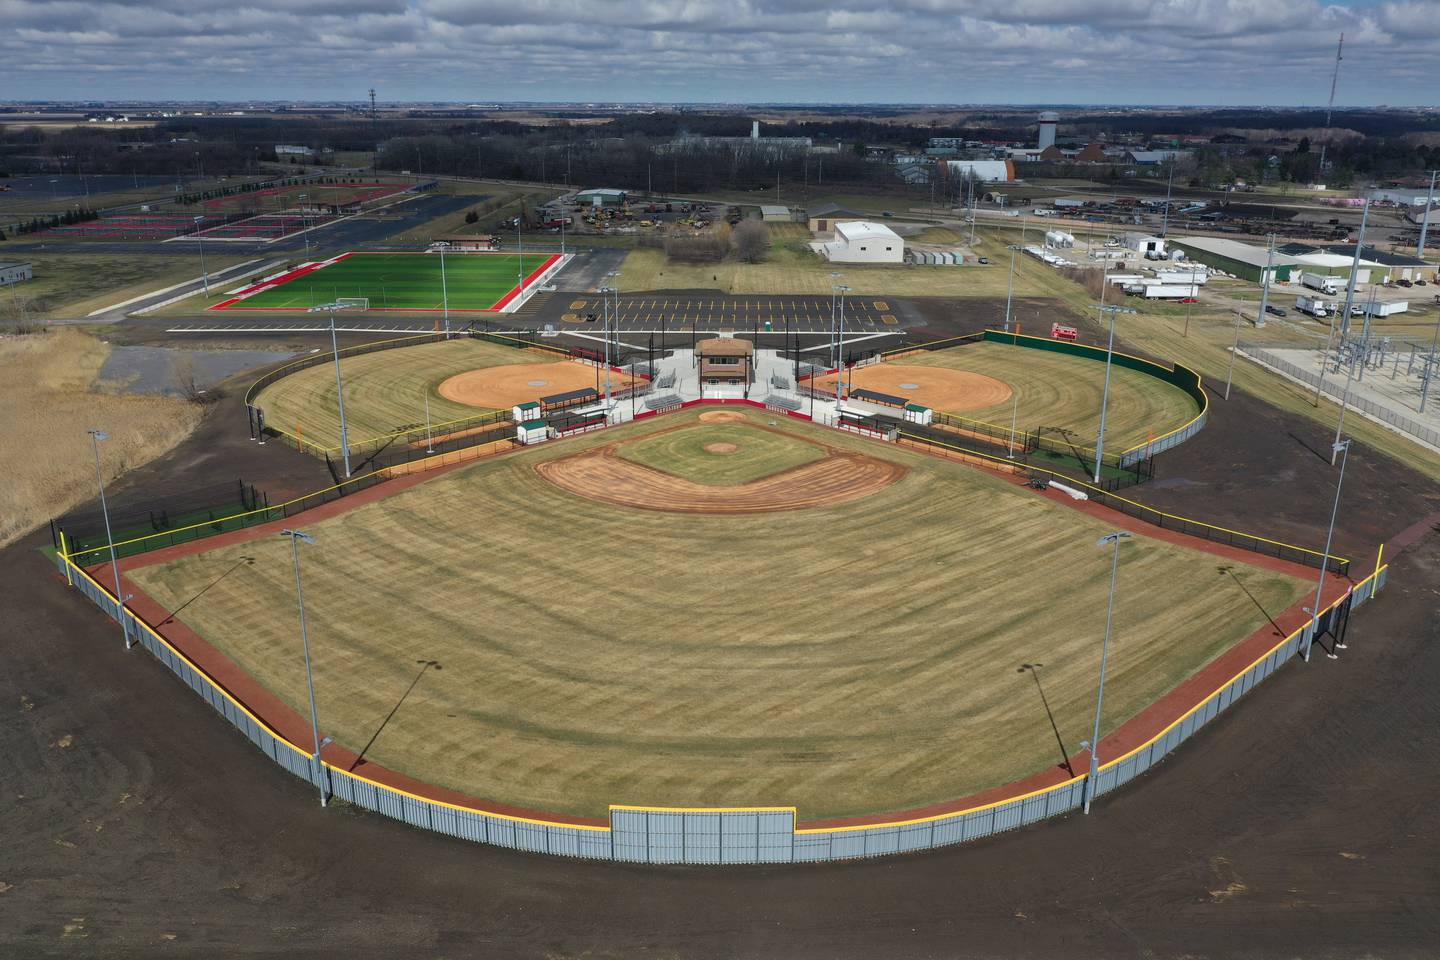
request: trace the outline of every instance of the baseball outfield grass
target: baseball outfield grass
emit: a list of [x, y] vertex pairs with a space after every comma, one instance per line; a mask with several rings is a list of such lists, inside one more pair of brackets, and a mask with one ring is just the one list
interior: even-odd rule
[[[1094, 448], [1098, 431], [1105, 383], [1105, 363], [1089, 359], [999, 343], [982, 342], [900, 358], [897, 363], [941, 367], [983, 374], [1008, 384], [1018, 397], [1019, 430], [1060, 427], [1071, 432], [1078, 447]], [[1117, 453], [1186, 424], [1200, 412], [1194, 400], [1181, 389], [1146, 374], [1112, 364], [1105, 448], [1107, 453]], [[991, 407], [965, 411], [963, 416], [1008, 427], [1014, 412], [1014, 399]], [[1058, 439], [1056, 432], [1046, 431], [1051, 438]]]
[[[753, 410], [750, 420], [805, 442], [897, 461], [909, 469], [900, 481], [846, 505], [750, 515], [693, 515], [608, 506], [550, 485], [532, 467], [542, 460], [636, 439], [695, 421], [694, 411], [656, 418], [474, 464], [329, 520], [301, 527], [317, 539], [302, 555], [321, 731], [389, 768], [476, 796], [552, 811], [604, 815], [609, 803], [684, 805], [794, 804], [803, 818], [894, 810], [970, 794], [1059, 763], [1060, 750], [1026, 662], [1043, 662], [1043, 686], [1068, 751], [1089, 735], [1110, 573], [1109, 554], [1095, 544], [1107, 525], [978, 470]], [[1112, 729], [1266, 620], [1214, 556], [1141, 536], [1123, 544], [1103, 727]], [[223, 547], [133, 571], [134, 582], [170, 609], [188, 601], [181, 618], [304, 715], [306, 698], [289, 548], [279, 537]], [[1256, 567], [1235, 570], [1257, 602], [1275, 614], [1303, 595], [1307, 584]], [[667, 448], [668, 469], [702, 474], [702, 455], [691, 446]], [[760, 441], [727, 423], [696, 438], [742, 446]], [[256, 562], [217, 580], [243, 554]], [[416, 677], [418, 660], [441, 665]]]
[[[341, 360], [349, 441], [353, 445], [425, 424], [425, 403], [428, 395], [431, 422], [439, 435], [451, 423], [473, 418], [484, 412], [477, 407], [452, 401], [438, 394], [437, 386], [451, 376], [471, 370], [504, 365], [543, 362], [545, 358], [538, 353], [465, 338], [379, 351]], [[341, 438], [334, 365], [322, 364], [283, 377], [260, 392], [255, 402], [264, 409], [267, 424], [320, 446], [338, 448]]]
[[489, 310], [518, 284], [521, 274], [527, 275], [540, 267], [551, 254], [448, 254], [443, 258], [433, 254], [366, 254], [355, 254], [254, 295], [234, 305], [241, 309], [303, 310], [341, 298], [368, 297], [371, 309], [418, 310], [442, 310], [447, 300], [451, 311]]

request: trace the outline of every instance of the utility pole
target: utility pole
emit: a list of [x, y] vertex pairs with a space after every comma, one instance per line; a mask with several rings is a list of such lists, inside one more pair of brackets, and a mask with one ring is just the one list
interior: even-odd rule
[[1168, 235], [1168, 223], [1171, 206], [1171, 199], [1173, 191], [1173, 180], [1175, 168], [1175, 158], [1172, 153], [1170, 165], [1169, 176], [1167, 183], [1167, 192], [1163, 215], [1161, 237], [1164, 238]]
[[1417, 247], [1417, 257], [1423, 258], [1425, 249], [1431, 208], [1434, 198], [1437, 176], [1440, 170], [1432, 170], [1430, 185], [1421, 225]]
[[1338, 75], [1342, 58], [1344, 36], [1342, 32], [1339, 37], [1332, 78], [1332, 82], [1325, 120], [1325, 139], [1322, 143], [1322, 150], [1317, 174], [1324, 176], [1329, 135], [1334, 101], [1338, 83]]
[[[1358, 234], [1352, 265], [1352, 271], [1348, 281], [1345, 304], [1341, 312], [1340, 331], [1342, 338], [1348, 333], [1350, 311], [1353, 305], [1359, 267], [1360, 254], [1363, 247], [1368, 218], [1369, 202], [1367, 199], [1362, 210], [1362, 218]], [[1332, 321], [1327, 337], [1325, 349], [1322, 355], [1318, 377], [1314, 405], [1318, 408], [1324, 383], [1326, 366], [1335, 331], [1335, 325]]]

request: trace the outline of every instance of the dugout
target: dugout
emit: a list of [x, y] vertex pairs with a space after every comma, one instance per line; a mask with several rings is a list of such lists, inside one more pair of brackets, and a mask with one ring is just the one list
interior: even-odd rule
[[908, 398], [888, 394], [863, 388], [851, 389], [849, 395], [851, 399], [867, 402], [882, 406], [904, 408], [909, 404]]
[[539, 401], [542, 412], [546, 413], [571, 407], [584, 405], [598, 401], [600, 397], [599, 393], [593, 388], [583, 388], [577, 390], [541, 397]]
[[532, 420], [516, 424], [516, 439], [519, 443], [528, 445], [538, 443], [549, 438], [549, 426], [544, 420]]

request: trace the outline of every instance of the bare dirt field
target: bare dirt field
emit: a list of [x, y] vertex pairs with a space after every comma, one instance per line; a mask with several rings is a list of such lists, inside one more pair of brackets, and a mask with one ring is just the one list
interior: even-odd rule
[[[587, 388], [595, 388], [604, 382], [605, 373], [591, 365], [573, 361], [524, 363], [478, 369], [454, 375], [440, 383], [437, 389], [440, 396], [455, 403], [488, 409], [503, 409], [551, 395]], [[611, 371], [609, 375], [612, 389], [620, 389], [636, 382], [636, 378]]]

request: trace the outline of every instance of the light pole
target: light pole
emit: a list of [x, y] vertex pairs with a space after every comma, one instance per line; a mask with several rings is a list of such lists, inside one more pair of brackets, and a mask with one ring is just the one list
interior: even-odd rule
[[1437, 364], [1440, 360], [1437, 356], [1437, 347], [1440, 347], [1440, 317], [1437, 317], [1436, 326], [1430, 351], [1430, 358], [1425, 367], [1427, 374], [1423, 381], [1421, 402], [1418, 411], [1423, 414], [1427, 403], [1429, 390]]
[[1007, 287], [1007, 295], [1004, 319], [1004, 331], [1008, 333], [1011, 325], [1014, 270], [1019, 245], [1009, 244], [1011, 254]]
[[196, 237], [199, 244], [200, 255], [202, 270], [202, 278], [204, 294], [208, 299], [209, 293], [208, 276], [208, 272], [205, 265], [203, 246], [203, 233], [199, 230], [200, 224], [203, 222], [204, 216], [196, 216], [193, 219], [197, 228]]
[[109, 438], [105, 431], [91, 428], [88, 432], [92, 439], [97, 475], [97, 480], [112, 568], [112, 575], [117, 605], [117, 619], [120, 623], [126, 649], [130, 649], [133, 645], [125, 618], [124, 597], [121, 580], [108, 513], [108, 506], [104, 489], [98, 443]]
[[1018, 390], [1013, 390], [1012, 424], [1009, 439], [1009, 446], [1007, 458], [1014, 459], [1014, 450], [1015, 438], [1018, 421], [1018, 406], [1019, 394]]
[[348, 479], [351, 475], [351, 469], [348, 442], [348, 434], [343, 395], [343, 384], [339, 354], [335, 317], [333, 310], [330, 315], [330, 330], [332, 338], [332, 347], [337, 385], [337, 402], [340, 425], [342, 457], [345, 475]]
[[1101, 479], [1104, 440], [1108, 414], [1108, 401], [1113, 363], [1113, 351], [1116, 315], [1122, 313], [1133, 314], [1137, 312], [1134, 308], [1119, 306], [1106, 306], [1103, 302], [1104, 287], [1102, 283], [1102, 301], [1098, 308], [1102, 317], [1106, 314], [1110, 314], [1109, 344], [1107, 350], [1101, 417], [1097, 436], [1094, 480], [1098, 484]]
[[1131, 538], [1131, 533], [1124, 531], [1118, 531], [1099, 538], [1096, 544], [1103, 547], [1113, 545], [1112, 570], [1104, 638], [1102, 644], [1102, 653], [1093, 736], [1089, 744], [1090, 770], [1083, 789], [1083, 812], [1088, 815], [1097, 785], [1099, 771], [1098, 752], [1102, 706], [1108, 659], [1108, 650], [1112, 629], [1118, 571], [1119, 546], [1122, 540]]
[[293, 562], [297, 593], [297, 600], [311, 716], [313, 752], [311, 756], [312, 775], [319, 790], [321, 807], [328, 805], [328, 794], [320, 756], [321, 750], [328, 740], [322, 742], [318, 730], [318, 719], [311, 658], [300, 569], [299, 546], [300, 541], [313, 545], [316, 541], [312, 536], [296, 530], [284, 529], [280, 535], [289, 538], [292, 544]]
[[1242, 315], [1237, 311], [1235, 315], [1235, 336], [1228, 365], [1224, 399], [1228, 401], [1230, 397], [1230, 390], [1233, 377], [1233, 371], [1238, 353], [1238, 346], [1241, 330]]
[[448, 288], [445, 265], [445, 252], [449, 245], [448, 242], [443, 241], [438, 245], [442, 277], [442, 294], [443, 316], [447, 341], [450, 337], [450, 331], [448, 307]]
[[831, 364], [835, 363], [838, 353], [838, 348], [834, 345], [836, 331], [837, 317], [836, 309], [837, 301], [837, 288], [839, 279], [844, 275], [839, 272], [830, 272], [830, 276], [832, 283], [831, 341], [832, 345], [831, 358]]
[[[1322, 595], [1328, 564], [1343, 483], [1344, 473], [1351, 441], [1347, 439], [1335, 444], [1332, 451], [1332, 463], [1336, 453], [1341, 454], [1340, 467], [1325, 548], [1320, 569], [1314, 603], [1312, 609], [1312, 627], [1310, 639], [1306, 642], [1302, 657], [1307, 663], [1310, 659], [1311, 647], [1319, 630]], [[1331, 659], [1335, 659], [1335, 654], [1327, 654]]]
[[309, 219], [306, 210], [306, 202], [308, 194], [298, 194], [302, 223], [302, 237], [304, 244], [307, 257], [310, 249], [308, 233], [309, 227]]
[[838, 294], [837, 345], [836, 419], [838, 424], [841, 418], [842, 402], [845, 380], [845, 362], [843, 352], [844, 304], [845, 293], [851, 290], [849, 286], [841, 284], [834, 287]]
[[[1363, 370], [1365, 359], [1363, 351], [1358, 361], [1352, 358], [1348, 363], [1346, 382], [1341, 394], [1339, 415], [1337, 421], [1337, 430], [1332, 446], [1332, 456], [1331, 465], [1335, 465], [1336, 457], [1340, 450], [1342, 429], [1348, 404], [1348, 394], [1354, 378], [1357, 366]], [[1361, 349], [1368, 345], [1368, 337], [1370, 326], [1371, 312], [1367, 310], [1362, 328]]]
[[433, 442], [431, 428], [431, 421], [428, 394], [428, 388], [424, 388], [424, 402], [426, 422], [427, 446], [426, 454], [433, 454]]

